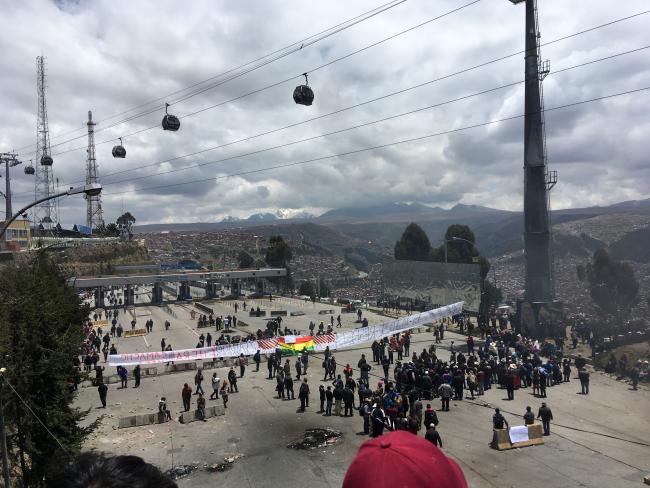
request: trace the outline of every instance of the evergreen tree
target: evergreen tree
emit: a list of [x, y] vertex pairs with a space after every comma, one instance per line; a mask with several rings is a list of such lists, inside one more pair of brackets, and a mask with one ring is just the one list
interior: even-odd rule
[[[635, 277], [633, 269], [629, 264], [611, 259], [606, 249], [599, 249], [594, 252], [592, 260], [586, 267], [585, 272], [589, 287], [590, 294], [595, 305], [603, 316], [612, 316], [620, 330], [624, 319], [629, 316], [631, 308], [639, 302], [639, 284]], [[608, 330], [602, 330], [606, 334], [614, 331]]]
[[238, 254], [237, 258], [238, 260], [239, 268], [252, 268], [255, 262], [254, 258], [248, 253], [247, 252], [242, 250]]
[[[73, 361], [84, 338], [81, 322], [88, 317], [88, 306], [83, 306], [74, 289], [69, 287], [54, 264], [42, 256], [31, 265], [5, 267], [0, 275], [0, 355], [3, 359], [2, 366], [6, 368], [3, 392], [7, 430], [8, 451], [14, 472], [20, 472], [24, 486], [41, 486], [44, 474], [68, 460], [68, 456], [28, 409], [26, 403], [70, 454], [79, 452], [84, 439], [95, 429], [96, 422], [86, 427], [79, 425], [87, 413], [72, 407], [73, 397], [67, 382], [79, 375]], [[10, 389], [10, 384], [18, 394]]]
[[292, 250], [288, 243], [286, 243], [280, 235], [270, 237], [265, 259], [267, 264], [274, 267], [286, 267], [291, 260], [293, 256]]
[[404, 231], [399, 241], [396, 242], [394, 249], [394, 257], [398, 260], [404, 260], [427, 261], [431, 260], [431, 252], [432, 250], [430, 242], [424, 230], [418, 225], [414, 223], [410, 223]]

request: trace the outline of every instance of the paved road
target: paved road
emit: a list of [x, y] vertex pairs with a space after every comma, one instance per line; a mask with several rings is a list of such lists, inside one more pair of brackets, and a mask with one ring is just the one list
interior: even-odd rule
[[[312, 405], [305, 414], [295, 413], [299, 402], [274, 399], [275, 381], [266, 380], [265, 364], [258, 374], [248, 368], [244, 378], [239, 381], [240, 393], [231, 395], [227, 415], [201, 423], [182, 425], [174, 421], [167, 424], [117, 430], [117, 416], [155, 411], [159, 395], [167, 395], [174, 415], [181, 408], [180, 391], [184, 382], [193, 383], [193, 373], [174, 373], [143, 380], [141, 388], [120, 390], [112, 384], [109, 391], [109, 409], [95, 409], [99, 402], [95, 388], [81, 388], [78, 399], [79, 408], [92, 408], [88, 422], [105, 413], [100, 430], [87, 443], [87, 447], [117, 453], [137, 454], [165, 469], [180, 464], [221, 462], [225, 455], [243, 452], [246, 456], [230, 470], [219, 474], [199, 470], [185, 480], [179, 481], [179, 486], [205, 486], [217, 483], [234, 486], [340, 486], [346, 468], [365, 437], [355, 435], [362, 428], [359, 415], [348, 418], [324, 417], [317, 413], [316, 393], [322, 377], [320, 361], [313, 358], [308, 376], [312, 391]], [[451, 412], [438, 412], [441, 423], [439, 427], [447, 453], [459, 461], [472, 487], [604, 487], [638, 487], [650, 469], [650, 427], [647, 390], [630, 391], [627, 385], [595, 372], [592, 377], [590, 396], [580, 395], [577, 379], [548, 389], [547, 401], [556, 419], [545, 445], [501, 452], [490, 449], [492, 407], [496, 406], [520, 416], [529, 404], [536, 410], [542, 402], [525, 389], [516, 392], [514, 401], [505, 401], [505, 390], [491, 389], [480, 400], [453, 402]], [[195, 346], [198, 334], [186, 308], [172, 305], [176, 318], [157, 307], [137, 309], [138, 322], [152, 317], [155, 323], [153, 333], [144, 338], [119, 339], [117, 348], [122, 352], [156, 350], [163, 335], [177, 349]], [[306, 428], [333, 427], [345, 433], [338, 445], [311, 451], [294, 451], [284, 446], [301, 435]], [[305, 310], [306, 316], [287, 318], [288, 327], [305, 329], [310, 320], [323, 320], [317, 311], [332, 307], [284, 299], [276, 301], [274, 308], [281, 306], [288, 310]], [[340, 351], [335, 354], [341, 369], [346, 362], [355, 365], [362, 351], [371, 354], [368, 346], [363, 350]], [[412, 351], [430, 345], [431, 333], [415, 334]], [[248, 322], [254, 331], [267, 320], [244, 318], [240, 312], [238, 316]], [[216, 304], [214, 308], [225, 315], [235, 312], [229, 304]], [[342, 315], [345, 329], [354, 328], [353, 315]], [[385, 317], [367, 313], [371, 325], [385, 321]], [[443, 348], [452, 340], [462, 344], [462, 337], [448, 333]], [[165, 319], [171, 319], [172, 330], [165, 332], [162, 326]], [[511, 426], [523, 423], [517, 417], [508, 415]], [[217, 371], [222, 379], [228, 372], [222, 369]], [[264, 300], [259, 307], [268, 309]]]

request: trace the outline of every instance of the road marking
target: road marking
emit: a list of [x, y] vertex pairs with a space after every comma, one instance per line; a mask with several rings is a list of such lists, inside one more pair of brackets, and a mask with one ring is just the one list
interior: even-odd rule
[[151, 346], [148, 342], [146, 338], [146, 336], [142, 336], [143, 339], [147, 348], [150, 348]]

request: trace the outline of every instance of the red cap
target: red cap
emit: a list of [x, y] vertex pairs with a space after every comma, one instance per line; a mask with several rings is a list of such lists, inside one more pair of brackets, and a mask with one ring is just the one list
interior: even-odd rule
[[343, 482], [343, 488], [398, 488], [468, 488], [464, 475], [457, 463], [448, 457], [429, 441], [406, 431], [395, 431], [370, 440], [363, 444], [349, 467]]

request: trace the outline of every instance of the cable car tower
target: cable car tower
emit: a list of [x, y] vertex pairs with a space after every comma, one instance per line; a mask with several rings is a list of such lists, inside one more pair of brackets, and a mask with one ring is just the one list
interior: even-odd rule
[[[88, 110], [88, 119], [87, 123], [88, 131], [88, 143], [86, 169], [86, 184], [90, 185], [95, 183], [99, 183], [99, 178], [96, 158], [94, 138], [94, 128], [95, 124], [92, 119], [92, 112]], [[95, 229], [104, 223], [100, 195], [85, 195], [87, 202], [86, 224], [88, 228]]]
[[[35, 199], [38, 200], [54, 194], [54, 180], [52, 168], [53, 161], [51, 155], [49, 132], [45, 91], [46, 86], [45, 65], [43, 55], [36, 58], [37, 64], [37, 83], [38, 105], [35, 181]], [[35, 206], [33, 210], [33, 218], [35, 229], [51, 231], [54, 222], [58, 221], [56, 203], [51, 200]]]
[[[524, 301], [536, 315], [541, 308], [552, 309], [554, 292], [553, 288], [552, 271], [550, 208], [550, 191], [557, 182], [557, 172], [547, 170], [543, 91], [542, 81], [550, 71], [550, 61], [541, 61], [537, 0], [509, 0], [514, 4], [525, 3], [525, 99], [524, 140], [524, 240], [526, 271]], [[539, 336], [543, 331], [540, 323], [533, 325], [529, 322], [527, 332]]]

